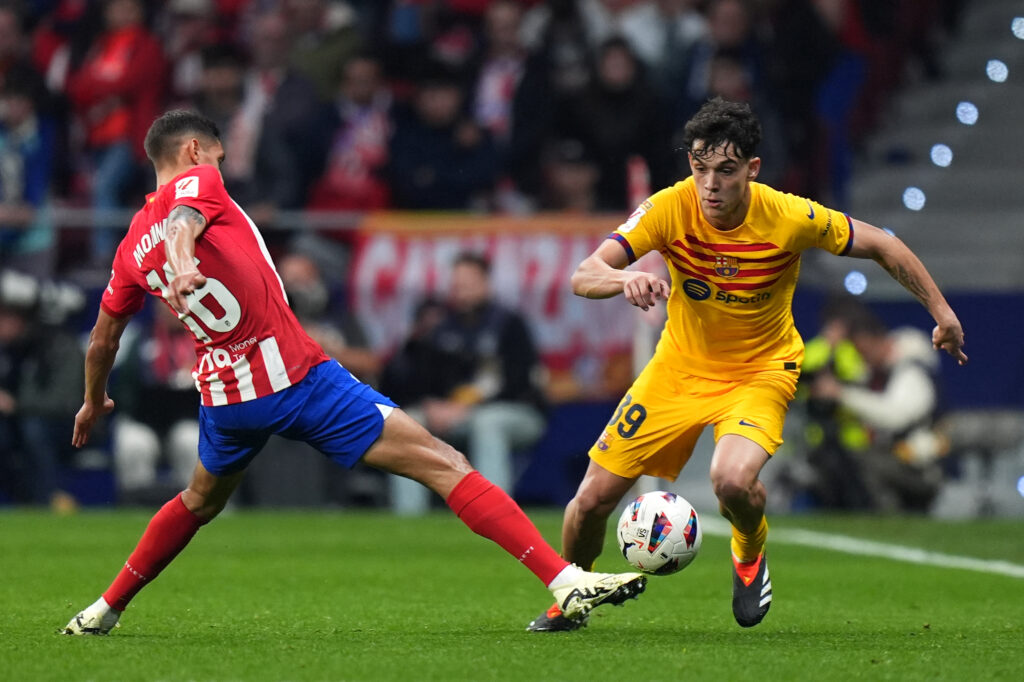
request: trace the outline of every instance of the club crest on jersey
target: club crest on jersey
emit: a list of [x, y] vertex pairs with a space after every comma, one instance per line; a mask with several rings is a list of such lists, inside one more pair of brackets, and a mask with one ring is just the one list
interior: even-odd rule
[[614, 437], [609, 431], [605, 430], [600, 437], [596, 445], [599, 450], [604, 451], [608, 450], [611, 443], [614, 439]]
[[178, 180], [175, 184], [175, 199], [191, 197], [193, 198], [198, 197], [198, 190], [199, 178], [196, 176], [189, 176]]
[[717, 275], [728, 278], [736, 276], [740, 271], [738, 258], [732, 256], [716, 255], [714, 270]]

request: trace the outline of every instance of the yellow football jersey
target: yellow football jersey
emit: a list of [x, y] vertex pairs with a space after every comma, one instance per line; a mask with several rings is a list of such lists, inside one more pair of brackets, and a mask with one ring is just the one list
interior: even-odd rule
[[792, 319], [791, 303], [799, 271], [801, 251], [814, 246], [842, 256], [852, 247], [853, 229], [849, 217], [806, 199], [788, 194], [759, 183], [751, 183], [751, 204], [743, 224], [725, 232], [710, 225], [703, 215], [692, 176], [649, 197], [610, 237], [622, 243], [631, 262], [651, 251], [661, 252], [673, 280], [667, 307], [668, 318], [655, 354], [693, 375], [713, 379], [731, 380], [764, 370], [799, 369], [804, 346]]

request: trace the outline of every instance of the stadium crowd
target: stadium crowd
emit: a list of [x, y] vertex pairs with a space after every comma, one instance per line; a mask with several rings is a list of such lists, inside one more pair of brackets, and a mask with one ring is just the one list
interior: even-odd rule
[[[0, 286], [0, 450], [49, 449], [5, 466], [36, 482], [7, 496], [42, 503], [56, 491], [55, 470], [69, 454], [62, 445], [81, 391], [81, 356], [72, 339], [86, 300], [104, 281], [126, 216], [154, 186], [141, 141], [152, 120], [168, 108], [194, 108], [218, 123], [227, 152], [222, 171], [228, 190], [259, 226], [286, 228], [295, 211], [323, 211], [360, 213], [388, 209], [524, 214], [547, 211], [624, 213], [639, 196], [674, 182], [682, 173], [679, 137], [682, 125], [709, 96], [751, 103], [765, 126], [763, 182], [843, 209], [854, 151], [883, 115], [887, 99], [908, 79], [941, 79], [937, 49], [954, 31], [966, 0], [351, 0], [52, 0], [0, 3], [0, 272], [10, 275]], [[178, 418], [192, 413], [185, 355], [158, 315], [131, 340], [129, 359], [162, 357], [154, 371], [123, 372], [123, 416], [111, 426], [124, 450], [147, 453], [142, 462], [113, 455], [120, 482], [147, 499], [158, 459], [173, 470], [194, 427]], [[360, 342], [359, 321], [345, 313], [343, 283], [316, 271], [305, 236], [285, 229], [265, 233], [301, 320], [363, 377], [385, 372], [384, 360]], [[142, 412], [148, 394], [176, 407], [152, 416]], [[347, 231], [329, 231], [343, 264]], [[53, 281], [80, 282], [84, 294]]]
[[[46, 276], [88, 264], [105, 271], [122, 227], [104, 211], [135, 206], [153, 184], [142, 149], [142, 136], [154, 117], [169, 107], [193, 107], [219, 123], [229, 152], [223, 169], [229, 190], [261, 226], [282, 210], [466, 209], [514, 213], [540, 210], [621, 211], [628, 207], [630, 183], [650, 174], [644, 185], [655, 189], [673, 182], [680, 170], [676, 142], [681, 125], [709, 95], [751, 102], [765, 123], [765, 182], [843, 208], [852, 150], [877, 121], [888, 95], [908, 77], [940, 78], [936, 51], [943, 36], [952, 33], [965, 0], [550, 0], [350, 0], [52, 0], [0, 3], [0, 154], [3, 163], [0, 244], [3, 263]], [[54, 225], [53, 206], [96, 208], [93, 225]]]

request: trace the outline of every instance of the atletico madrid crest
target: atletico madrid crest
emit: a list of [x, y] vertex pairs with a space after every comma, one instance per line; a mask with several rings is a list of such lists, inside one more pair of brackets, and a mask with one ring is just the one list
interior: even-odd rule
[[717, 275], [729, 278], [736, 276], [739, 272], [739, 262], [737, 258], [731, 256], [715, 255], [715, 265], [714, 270]]

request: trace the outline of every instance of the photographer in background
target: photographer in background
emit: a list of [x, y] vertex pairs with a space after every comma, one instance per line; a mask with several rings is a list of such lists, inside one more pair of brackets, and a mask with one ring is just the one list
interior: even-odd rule
[[[450, 443], [464, 445], [470, 462], [496, 485], [510, 493], [515, 483], [513, 452], [532, 446], [543, 434], [545, 426], [544, 399], [539, 385], [540, 361], [527, 323], [518, 313], [495, 300], [490, 283], [490, 265], [484, 256], [466, 251], [454, 259], [446, 312], [438, 319], [433, 319], [424, 343], [416, 346], [419, 361], [415, 366], [428, 365], [429, 371], [403, 377], [395, 359], [384, 375], [389, 379], [382, 388], [403, 384], [412, 415], [435, 436]], [[419, 514], [427, 510], [429, 498], [402, 478], [392, 477], [392, 506], [398, 513]], [[431, 307], [418, 310], [429, 320]], [[419, 391], [410, 392], [413, 381], [419, 384]]]
[[926, 512], [940, 489], [944, 477], [939, 459], [948, 451], [948, 446], [933, 428], [939, 407], [938, 375], [939, 361], [926, 334], [914, 328], [901, 328], [890, 331], [878, 318], [871, 315], [859, 315], [849, 321], [848, 337], [866, 364], [869, 376], [865, 385], [844, 384], [828, 373], [817, 377], [811, 387], [811, 399], [835, 400], [839, 407], [859, 419], [870, 433], [870, 445], [850, 459], [858, 465], [851, 475], [861, 476], [871, 496], [873, 507], [880, 511], [907, 511]]
[[59, 488], [58, 476], [61, 465], [71, 457], [71, 429], [67, 422], [67, 414], [75, 409], [83, 389], [83, 380], [77, 366], [84, 361], [78, 340], [60, 325], [44, 323], [55, 314], [44, 315], [43, 307], [58, 304], [41, 295], [42, 289], [34, 279], [0, 272], [0, 469], [6, 492], [15, 502], [50, 506], [58, 513], [73, 512], [78, 505], [73, 497]]

